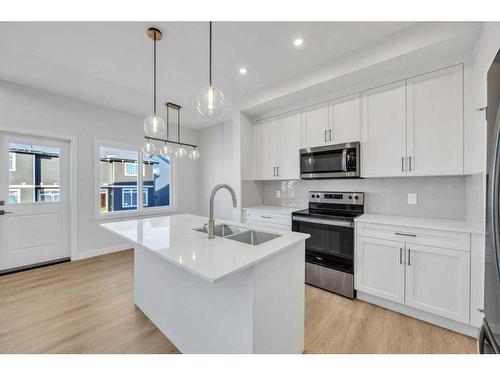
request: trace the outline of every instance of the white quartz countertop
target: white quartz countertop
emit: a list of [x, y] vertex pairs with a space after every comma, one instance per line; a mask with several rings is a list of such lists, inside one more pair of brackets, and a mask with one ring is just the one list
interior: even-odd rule
[[299, 210], [303, 210], [305, 208], [295, 207], [274, 206], [255, 206], [257, 207], [253, 207], [243, 208], [246, 210], [252, 210], [266, 212], [273, 213], [290, 214], [294, 212]]
[[199, 232], [192, 229], [202, 227], [209, 220], [205, 217], [184, 214], [176, 215], [138, 219], [100, 224], [104, 228], [119, 235], [129, 241], [155, 253], [158, 257], [178, 266], [210, 282], [216, 282], [232, 274], [256, 264], [298, 242], [306, 239], [310, 235], [257, 225], [253, 225], [222, 220], [216, 220], [216, 224], [223, 223], [282, 235], [279, 237], [259, 245], [251, 245], [228, 239], [219, 237], [209, 240], [206, 233]]
[[463, 220], [437, 219], [391, 215], [371, 214], [363, 214], [355, 219], [356, 222], [390, 225], [425, 229], [429, 229], [467, 233], [475, 233], [482, 234], [485, 233], [481, 230], [480, 226]]

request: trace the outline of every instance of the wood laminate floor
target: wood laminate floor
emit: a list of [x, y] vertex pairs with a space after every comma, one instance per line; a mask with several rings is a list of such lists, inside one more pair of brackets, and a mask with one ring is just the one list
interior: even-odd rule
[[[128, 250], [103, 256], [41, 268], [0, 277], [0, 353], [178, 353], [177, 349], [146, 317], [133, 303], [133, 252]], [[306, 286], [305, 353], [476, 353], [475, 340], [451, 331], [357, 300], [353, 301], [310, 286]]]

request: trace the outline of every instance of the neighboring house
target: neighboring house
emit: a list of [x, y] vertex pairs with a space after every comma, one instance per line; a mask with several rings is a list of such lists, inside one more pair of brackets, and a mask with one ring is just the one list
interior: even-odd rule
[[[136, 160], [122, 158], [119, 154], [112, 157], [107, 157], [101, 154], [100, 165], [101, 178], [100, 193], [100, 208], [101, 212], [109, 212], [136, 209], [138, 204], [137, 187], [137, 181], [138, 165]], [[147, 158], [143, 163], [142, 174], [143, 172], [143, 203], [144, 207], [166, 206], [170, 205], [170, 170], [169, 172], [170, 160], [156, 155], [154, 158]], [[168, 173], [160, 173], [161, 164], [168, 167]]]
[[60, 199], [59, 182], [59, 148], [38, 147], [29, 145], [13, 144], [9, 144], [9, 204], [21, 203], [42, 202], [58, 202]]

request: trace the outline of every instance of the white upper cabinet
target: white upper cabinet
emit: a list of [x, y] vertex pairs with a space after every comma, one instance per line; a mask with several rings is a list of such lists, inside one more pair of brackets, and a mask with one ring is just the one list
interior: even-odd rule
[[362, 177], [406, 176], [406, 87], [405, 80], [364, 92], [362, 96], [362, 118], [361, 149], [362, 161], [361, 166]]
[[279, 151], [279, 157], [277, 175], [279, 179], [300, 179], [300, 158], [299, 154], [301, 145], [301, 122], [300, 113], [294, 113], [279, 118], [279, 128], [278, 139], [279, 143], [278, 147]]
[[469, 323], [469, 304], [470, 256], [468, 252], [445, 249], [413, 244], [407, 244], [406, 301], [406, 305], [465, 323]]
[[276, 118], [271, 118], [256, 123], [254, 128], [255, 142], [255, 169], [256, 179], [263, 180], [268, 180], [275, 179], [277, 174], [277, 169], [278, 163], [277, 159], [278, 153], [278, 122]]
[[329, 103], [324, 103], [304, 109], [302, 114], [305, 133], [305, 143], [306, 147], [324, 146], [330, 143], [329, 107]]
[[458, 175], [463, 173], [463, 65], [458, 65], [412, 78], [407, 81], [407, 141], [408, 175], [420, 176], [425, 175]]
[[346, 97], [330, 102], [330, 122], [331, 128], [329, 134], [331, 130], [331, 143], [335, 144], [352, 142], [356, 142], [360, 140], [360, 108], [361, 110], [359, 95], [358, 94]]

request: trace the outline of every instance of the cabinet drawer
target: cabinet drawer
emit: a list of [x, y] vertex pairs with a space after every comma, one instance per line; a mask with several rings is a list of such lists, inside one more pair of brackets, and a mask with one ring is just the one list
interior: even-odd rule
[[291, 226], [291, 215], [287, 214], [278, 214], [266, 212], [258, 211], [247, 211], [245, 217], [245, 221], [248, 223], [262, 225], [267, 225], [274, 226], [285, 227], [290, 230]]
[[464, 251], [470, 251], [470, 234], [457, 232], [432, 230], [399, 226], [394, 226], [378, 224], [364, 223], [356, 223], [356, 227], [357, 235], [374, 238], [396, 241], [400, 241], [408, 243], [452, 249]]

